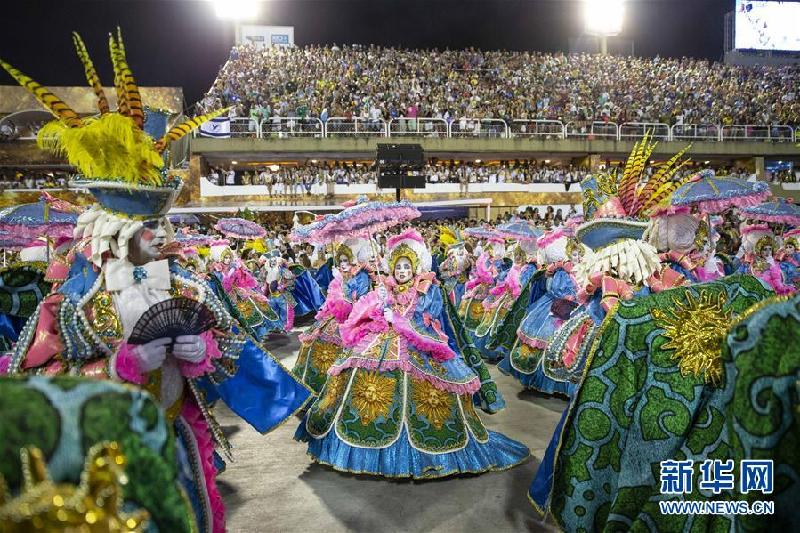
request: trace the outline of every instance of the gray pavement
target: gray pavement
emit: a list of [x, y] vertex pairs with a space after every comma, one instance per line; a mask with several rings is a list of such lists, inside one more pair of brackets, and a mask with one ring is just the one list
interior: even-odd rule
[[[292, 439], [298, 421], [294, 418], [267, 435], [260, 435], [223, 407], [217, 409], [217, 416], [234, 447], [234, 461], [218, 479], [227, 510], [228, 529], [232, 532], [366, 532], [432, 532], [443, 533], [556, 531], [551, 522], [543, 522], [528, 501], [527, 490], [566, 402], [560, 399], [543, 397], [530, 393], [522, 393], [517, 382], [490, 367], [508, 407], [499, 414], [482, 416], [487, 427], [525, 443], [531, 450], [533, 458], [509, 471], [420, 482], [393, 480], [339, 473], [312, 462], [306, 453], [306, 446]], [[299, 346], [296, 329], [291, 335], [272, 338], [265, 345], [290, 369], [297, 356]]]

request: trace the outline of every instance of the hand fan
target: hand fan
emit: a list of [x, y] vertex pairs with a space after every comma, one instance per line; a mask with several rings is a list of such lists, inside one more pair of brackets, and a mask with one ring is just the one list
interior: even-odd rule
[[198, 335], [212, 328], [216, 323], [215, 317], [210, 309], [202, 303], [185, 297], [179, 297], [162, 301], [153, 305], [140, 317], [127, 341], [130, 344], [145, 344], [154, 340], [167, 337], [174, 339], [179, 336], [186, 335]]

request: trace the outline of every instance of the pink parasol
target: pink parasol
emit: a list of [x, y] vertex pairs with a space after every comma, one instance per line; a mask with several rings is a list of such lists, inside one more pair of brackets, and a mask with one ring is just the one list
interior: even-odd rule
[[266, 230], [258, 224], [241, 218], [231, 217], [233, 218], [224, 218], [219, 220], [214, 227], [219, 232], [228, 237], [242, 239], [254, 239], [262, 237], [266, 235]]
[[306, 241], [315, 244], [325, 244], [352, 237], [358, 237], [369, 238], [373, 233], [380, 232], [405, 222], [419, 217], [421, 213], [414, 205], [407, 201], [389, 203], [376, 201], [370, 202], [361, 197], [358, 202], [338, 213], [326, 216], [319, 220], [306, 225], [297, 227], [292, 233], [292, 237], [296, 240]]

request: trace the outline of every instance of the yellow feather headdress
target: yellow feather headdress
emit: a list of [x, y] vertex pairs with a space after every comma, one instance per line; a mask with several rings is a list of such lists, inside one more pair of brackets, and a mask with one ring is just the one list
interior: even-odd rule
[[170, 142], [179, 139], [206, 121], [216, 117], [228, 110], [223, 109], [186, 121], [172, 128], [161, 139], [153, 140], [143, 129], [144, 115], [140, 92], [127, 61], [121, 32], [118, 27], [116, 36], [109, 34], [109, 50], [114, 72], [114, 84], [117, 95], [117, 110], [112, 112], [93, 63], [81, 37], [73, 31], [73, 42], [84, 69], [87, 81], [96, 94], [100, 117], [82, 118], [62, 100], [28, 76], [0, 59], [0, 65], [21, 85], [31, 92], [57, 118], [40, 129], [37, 140], [40, 147], [66, 157], [69, 163], [77, 168], [84, 178], [97, 182], [121, 182], [133, 186], [160, 187], [164, 185], [162, 153]]

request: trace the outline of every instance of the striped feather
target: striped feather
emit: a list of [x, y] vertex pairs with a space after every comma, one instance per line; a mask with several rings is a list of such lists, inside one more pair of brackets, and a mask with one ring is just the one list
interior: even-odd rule
[[23, 87], [33, 94], [39, 102], [40, 102], [63, 123], [70, 127], [79, 127], [82, 122], [78, 114], [59, 98], [44, 87], [39, 84], [31, 78], [4, 61], [0, 60], [0, 65]]
[[117, 111], [124, 116], [129, 116], [129, 109], [127, 104], [126, 93], [124, 86], [124, 79], [121, 72], [119, 62], [119, 56], [117, 44], [112, 34], [109, 33], [109, 50], [114, 72], [114, 83], [117, 100]]
[[156, 149], [161, 152], [165, 149], [168, 142], [176, 141], [189, 133], [204, 123], [220, 116], [228, 112], [231, 107], [226, 107], [185, 121], [180, 124], [173, 127], [160, 139], [156, 142]]
[[101, 82], [85, 45], [80, 36], [77, 32], [73, 32], [73, 40], [76, 50], [78, 56], [84, 66], [85, 74], [88, 83], [93, 89], [97, 97], [97, 102], [98, 108], [101, 114], [105, 114], [109, 112], [109, 104], [104, 92]]
[[662, 165], [658, 169], [648, 181], [638, 196], [640, 206], [645, 203], [650, 195], [654, 194], [661, 184], [667, 181], [671, 181], [677, 171], [690, 160], [688, 158], [679, 163], [679, 161], [691, 147], [691, 143], [684, 148]]
[[639, 209], [639, 214], [643, 217], [648, 216], [651, 210], [667, 199], [674, 191], [681, 186], [681, 182], [675, 181], [668, 181], [661, 184], [658, 189], [647, 198]]
[[650, 156], [655, 148], [656, 143], [650, 143], [650, 133], [647, 131], [641, 141], [636, 143], [632, 152], [627, 161], [623, 171], [623, 175], [618, 187], [620, 199], [626, 211], [629, 215], [633, 215], [636, 202], [636, 190], [642, 178]]
[[138, 127], [142, 128], [144, 123], [144, 112], [140, 92], [133, 75], [127, 63], [125, 49], [120, 28], [118, 26], [117, 31], [117, 40], [118, 62], [121, 71], [128, 109], [129, 116], [133, 118]]

